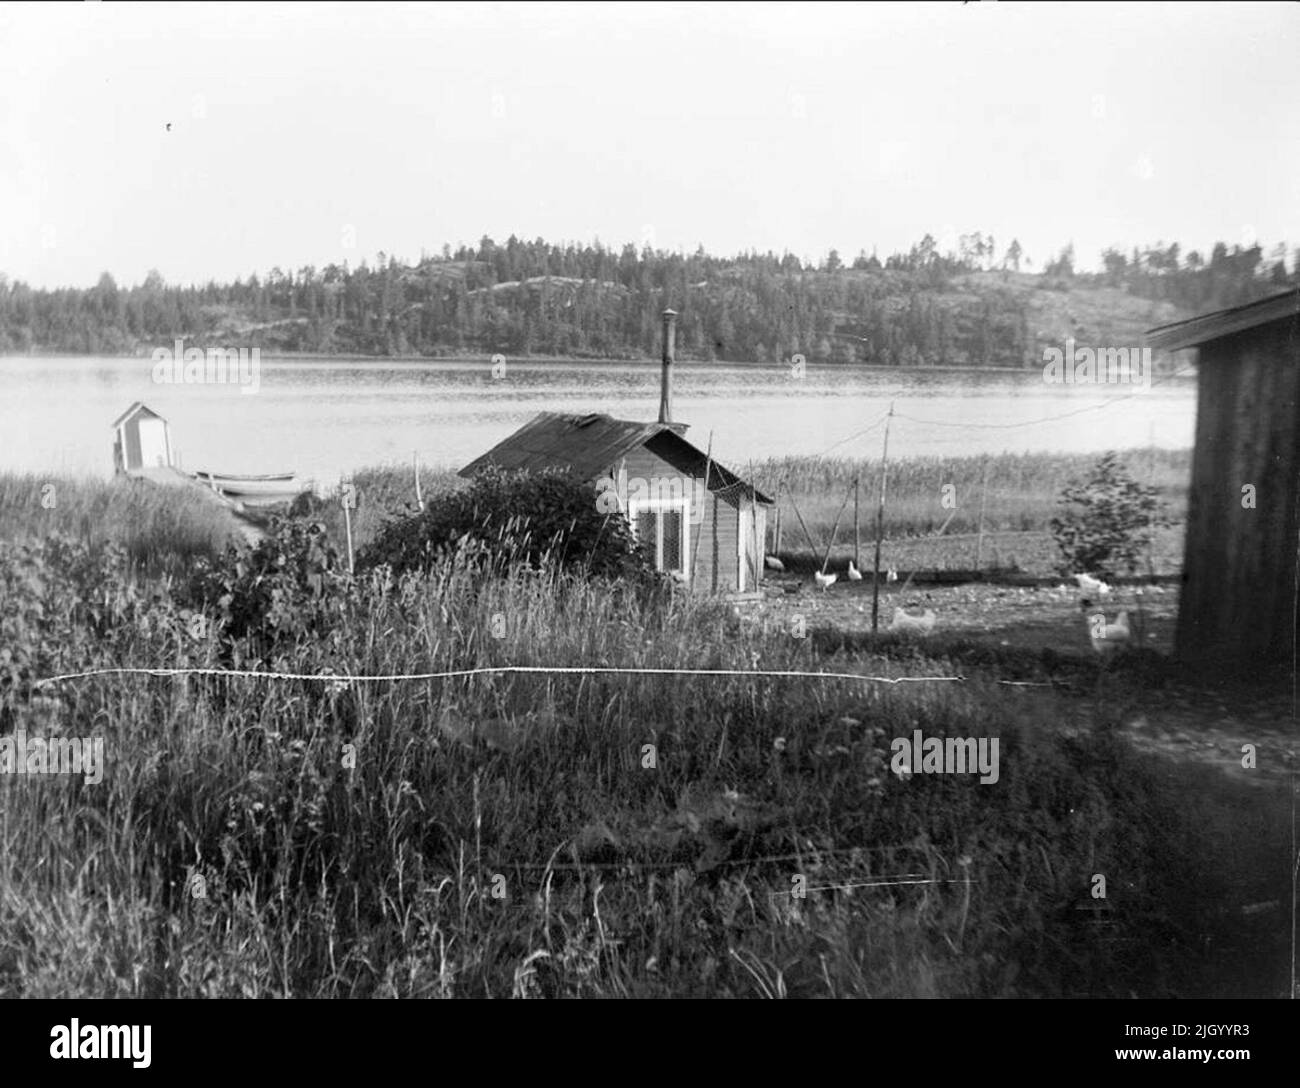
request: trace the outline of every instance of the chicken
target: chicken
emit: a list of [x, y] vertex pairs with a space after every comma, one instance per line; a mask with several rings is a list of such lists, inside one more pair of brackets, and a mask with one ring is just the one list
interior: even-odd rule
[[901, 609], [896, 609], [890, 627], [894, 631], [928, 634], [933, 631], [936, 621], [936, 614], [932, 609], [928, 609], [919, 616], [912, 616]]
[[[1108, 623], [1103, 611], [1092, 611], [1087, 614], [1088, 633], [1093, 650], [1101, 656], [1120, 650], [1130, 642], [1131, 634], [1127, 611], [1121, 611], [1114, 623]], [[1084, 601], [1085, 610], [1090, 607], [1090, 602]]]
[[817, 584], [824, 591], [830, 586], [834, 584], [837, 579], [837, 575], [833, 573], [828, 574], [820, 571], [815, 571], [814, 577]]
[[887, 583], [895, 583], [898, 579], [898, 574], [896, 570], [891, 568], [887, 571], [886, 578]]
[[858, 581], [862, 580], [862, 574], [856, 567], [853, 561], [849, 559], [847, 574], [848, 579], [852, 581]]
[[779, 572], [783, 572], [785, 569], [784, 565], [778, 557], [771, 555], [765, 556], [764, 564], [767, 569]]
[[1079, 590], [1092, 596], [1103, 596], [1111, 593], [1111, 587], [1104, 582], [1088, 575], [1080, 573], [1073, 576]]

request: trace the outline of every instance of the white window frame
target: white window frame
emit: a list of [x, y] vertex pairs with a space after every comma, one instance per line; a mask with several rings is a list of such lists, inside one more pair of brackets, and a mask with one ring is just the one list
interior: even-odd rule
[[[691, 575], [690, 564], [690, 498], [685, 496], [678, 498], [628, 499], [628, 517], [634, 538], [638, 539], [638, 515], [647, 510], [657, 511], [674, 509], [680, 512], [682, 572], [666, 572], [664, 573], [680, 574], [689, 580]], [[656, 570], [663, 571], [663, 547], [664, 519], [658, 515], [655, 520], [656, 528], [656, 537], [653, 550]]]

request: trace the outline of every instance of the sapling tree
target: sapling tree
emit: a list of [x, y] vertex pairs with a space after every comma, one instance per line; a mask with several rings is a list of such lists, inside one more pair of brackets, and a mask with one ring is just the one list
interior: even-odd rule
[[1150, 545], [1153, 531], [1171, 523], [1155, 488], [1138, 483], [1124, 466], [1116, 452], [1110, 451], [1104, 454], [1085, 479], [1072, 482], [1060, 492], [1061, 513], [1049, 522], [1050, 530], [1063, 559], [1058, 568], [1065, 574], [1080, 572], [1099, 573], [1112, 576], [1121, 572], [1133, 573]]

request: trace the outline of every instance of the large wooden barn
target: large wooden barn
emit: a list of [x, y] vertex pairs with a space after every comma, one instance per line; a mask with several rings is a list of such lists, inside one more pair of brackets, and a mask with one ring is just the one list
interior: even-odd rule
[[652, 547], [658, 569], [674, 574], [697, 591], [727, 593], [752, 591], [758, 587], [763, 576], [766, 517], [772, 501], [684, 438], [685, 424], [671, 422], [671, 375], [674, 313], [667, 310], [659, 421], [649, 423], [616, 419], [606, 414], [542, 413], [461, 470], [459, 475], [470, 478], [491, 466], [512, 470], [561, 470], [589, 484], [630, 521], [635, 537]]
[[1154, 350], [1198, 349], [1198, 401], [1182, 588], [1175, 647], [1178, 658], [1207, 668], [1293, 661], [1297, 636], [1297, 568], [1300, 552], [1300, 291], [1294, 291], [1149, 331], [1146, 342]]

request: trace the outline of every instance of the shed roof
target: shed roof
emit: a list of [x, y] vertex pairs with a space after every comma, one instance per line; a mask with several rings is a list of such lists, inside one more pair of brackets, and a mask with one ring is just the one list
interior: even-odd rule
[[164, 419], [161, 415], [149, 408], [141, 402], [135, 402], [114, 421], [110, 426], [111, 429], [115, 429], [122, 425], [127, 420], [137, 414], [145, 414], [151, 417], [159, 419]]
[[1145, 337], [1147, 345], [1153, 349], [1176, 350], [1191, 347], [1277, 321], [1300, 316], [1300, 289], [1294, 289], [1251, 303], [1217, 311], [1149, 330]]
[[[623, 457], [640, 446], [650, 445], [653, 451], [673, 463], [682, 473], [703, 478], [707, 457], [681, 435], [682, 424], [618, 420], [602, 412], [583, 415], [543, 412], [461, 470], [459, 475], [469, 478], [491, 465], [508, 470], [562, 470], [588, 481], [595, 480]], [[768, 505], [772, 501], [719, 464], [712, 462], [708, 483], [710, 490], [729, 491], [735, 487]]]

